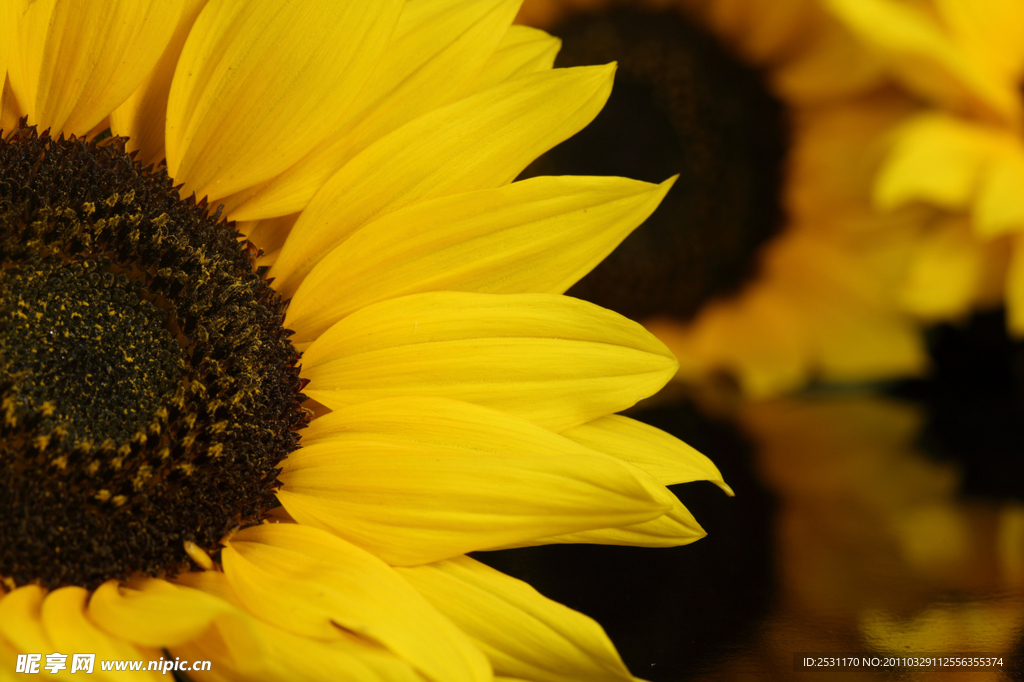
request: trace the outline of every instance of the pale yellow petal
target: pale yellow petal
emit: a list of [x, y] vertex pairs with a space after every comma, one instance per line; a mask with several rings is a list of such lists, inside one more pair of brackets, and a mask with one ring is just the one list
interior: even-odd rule
[[669, 506], [653, 498], [629, 466], [612, 457], [591, 450], [519, 418], [490, 409], [439, 398], [382, 399], [348, 407], [315, 420], [303, 435], [305, 446], [282, 462], [280, 500], [297, 521], [326, 528], [398, 566], [424, 563], [464, 553], [552, 535], [642, 522], [662, 515]]
[[891, 70], [911, 89], [939, 103], [959, 110], [986, 113], [1014, 122], [1020, 114], [1021, 106], [1015, 85], [1005, 81], [973, 60], [959, 48], [931, 16], [914, 5], [897, 0], [826, 0], [827, 4], [862, 41], [876, 49], [887, 61]]
[[181, 574], [176, 581], [203, 593], [222, 604], [231, 604], [234, 609], [216, 618], [211, 628], [194, 640], [172, 648], [171, 653], [187, 660], [209, 660], [213, 664], [209, 673], [188, 673], [198, 682], [205, 680], [242, 680], [256, 682], [271, 680], [293, 680], [305, 682], [323, 682], [325, 674], [340, 682], [422, 682], [422, 678], [409, 666], [387, 650], [337, 629], [335, 637], [324, 640], [295, 634], [260, 620], [246, 610], [223, 573], [208, 571]]
[[536, 682], [621, 682], [633, 679], [603, 629], [593, 620], [543, 596], [528, 584], [505, 575], [468, 557], [460, 557], [421, 567], [398, 569], [399, 573], [443, 613], [472, 638], [490, 659], [497, 675], [532, 680]]
[[128, 137], [127, 151], [140, 150], [139, 160], [146, 164], [158, 162], [165, 156], [164, 141], [166, 114], [169, 92], [177, 62], [193, 24], [208, 0], [183, 0], [182, 9], [173, 33], [158, 61], [142, 83], [121, 105], [110, 114], [110, 124], [113, 134]]
[[647, 424], [619, 415], [608, 415], [564, 432], [563, 436], [590, 448], [622, 459], [640, 468], [652, 476], [662, 485], [671, 485], [702, 480], [712, 481], [730, 496], [734, 493], [723, 479], [717, 467], [705, 456], [678, 438]]
[[271, 273], [281, 293], [289, 297], [320, 258], [368, 222], [405, 206], [439, 197], [507, 184], [544, 151], [579, 131], [600, 111], [610, 92], [614, 65], [546, 71], [518, 78], [422, 116], [368, 147], [328, 181], [302, 214]]
[[167, 108], [166, 149], [169, 174], [200, 197], [219, 198], [267, 180], [298, 161], [354, 113], [349, 107], [387, 46], [404, 0], [210, 0], [193, 26], [180, 57], [172, 83]]
[[[302, 282], [289, 308], [286, 325], [296, 331], [296, 341], [311, 340], [338, 320], [368, 304], [411, 293], [442, 290], [493, 293], [562, 293], [592, 269], [656, 208], [675, 179], [656, 185], [620, 178], [588, 177], [539, 177], [496, 188], [441, 198], [396, 211], [365, 227], [328, 254]], [[303, 215], [293, 229], [285, 248], [302, 240]]]
[[989, 238], [1012, 232], [1024, 231], [1024, 145], [1018, 143], [993, 160], [983, 181], [974, 209], [974, 227], [982, 237]]
[[929, 113], [914, 117], [900, 128], [895, 136], [893, 148], [880, 172], [875, 189], [875, 201], [883, 209], [889, 210], [913, 201], [926, 201], [946, 209], [962, 209], [968, 206], [981, 185], [982, 179], [992, 159], [1015, 143], [1011, 136], [940, 113]]
[[45, 129], [83, 135], [89, 132], [135, 91], [157, 62], [172, 34], [182, 8], [182, 0], [8, 0], [5, 19], [11, 32], [8, 68], [13, 89], [30, 123]]
[[301, 210], [330, 177], [366, 147], [408, 122], [463, 95], [467, 85], [475, 80], [491, 53], [495, 50], [515, 13], [519, 0], [419, 0], [408, 5], [403, 13], [387, 50], [351, 107], [356, 113], [343, 130], [339, 130], [295, 164], [273, 179], [228, 215], [234, 220], [250, 220], [283, 215]]
[[391, 396], [440, 396], [491, 407], [519, 416], [557, 432], [632, 406], [639, 400], [658, 391], [675, 373], [676, 363], [662, 343], [641, 326], [617, 314], [578, 299], [546, 294], [499, 295], [439, 292], [392, 299], [362, 309], [338, 323], [313, 342], [303, 355], [303, 376], [311, 381], [303, 393], [334, 410], [356, 403]]
[[114, 671], [105, 672], [100, 669], [99, 660], [144, 661], [142, 670], [134, 673], [133, 679], [152, 680], [165, 679], [160, 672], [148, 670], [148, 661], [160, 659], [161, 654], [157, 648], [138, 648], [106, 633], [94, 625], [85, 614], [89, 592], [81, 587], [63, 587], [48, 594], [42, 604], [42, 623], [53, 649], [42, 653], [96, 653], [93, 677], [102, 680], [122, 680], [125, 673]]
[[457, 628], [439, 614], [380, 559], [322, 530], [293, 524], [266, 524], [241, 531], [230, 539], [222, 553], [226, 576], [238, 596], [251, 612], [296, 634], [320, 639], [332, 637], [340, 627], [386, 646], [435, 682], [488, 680], [492, 674], [485, 658]]

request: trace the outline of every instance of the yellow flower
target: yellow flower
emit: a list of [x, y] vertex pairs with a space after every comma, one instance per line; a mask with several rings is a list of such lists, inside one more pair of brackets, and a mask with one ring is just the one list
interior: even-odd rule
[[0, 154], [0, 450], [4, 483], [0, 513], [0, 678], [12, 677], [18, 654], [96, 654], [99, 678], [101, 661], [211, 660], [210, 671], [185, 670], [192, 679], [315, 680], [628, 680], [632, 678], [598, 624], [465, 555], [476, 550], [564, 542], [673, 546], [695, 541], [704, 531], [665, 486], [705, 478], [730, 492], [710, 460], [664, 433], [614, 413], [657, 391], [677, 370], [670, 351], [635, 322], [563, 294], [652, 212], [671, 186], [618, 178], [550, 177], [511, 182], [532, 159], [588, 124], [609, 96], [614, 65], [552, 70], [557, 41], [538, 30], [510, 25], [520, 3], [512, 0], [2, 0], [1, 66], [7, 73]]
[[907, 307], [929, 319], [957, 318], [976, 308], [1006, 303], [1009, 331], [1018, 336], [1024, 333], [1024, 176], [1024, 108], [1020, 87], [1024, 71], [1024, 6], [1012, 0], [964, 0], [909, 2], [894, 0], [829, 0], [828, 6], [884, 68], [887, 75], [920, 103], [903, 117], [901, 124], [886, 141], [889, 151], [877, 174], [873, 194], [875, 203], [884, 210], [915, 204], [933, 207], [932, 227], [911, 269]]
[[[883, 64], [862, 47], [838, 20], [826, 13], [818, 0], [648, 0], [641, 4], [649, 12], [681, 13], [709, 30], [764, 76], [765, 86], [784, 105], [789, 137], [785, 161], [774, 168], [785, 180], [767, 199], [719, 177], [730, 168], [700, 166], [702, 173], [715, 173], [713, 180], [684, 174], [674, 195], [690, 183], [698, 185], [717, 214], [709, 222], [688, 206], [663, 206], [653, 218], [667, 222], [666, 211], [678, 210], [677, 234], [715, 232], [729, 239], [757, 240], [753, 230], [737, 238], [733, 215], [746, 210], [756, 215], [784, 213], [781, 229], [757, 247], [748, 278], [704, 295], [696, 312], [686, 303], [638, 318], [674, 351], [680, 362], [680, 379], [702, 380], [724, 371], [733, 376], [748, 396], [759, 397], [794, 390], [815, 379], [831, 382], [856, 382], [923, 372], [927, 362], [917, 321], [903, 310], [900, 291], [915, 244], [919, 222], [908, 214], [881, 215], [871, 207], [871, 170], [881, 156], [876, 141], [910, 106], [901, 98], [877, 89], [884, 76]], [[594, 8], [637, 7], [636, 3], [592, 0], [527, 0], [521, 18], [558, 33], [555, 24]], [[749, 134], [763, 113], [759, 110], [746, 121], [727, 128], [724, 99], [709, 103], [662, 89], [660, 98], [679, 97], [679, 107], [705, 108], [705, 116], [729, 131], [728, 144]], [[710, 237], [691, 248], [690, 262], [680, 257], [676, 280], [705, 277], [693, 263], [718, 262], [704, 253]], [[685, 83], [691, 70], [697, 74], [704, 55], [696, 51], [663, 66], [664, 71], [679, 70], [686, 88], [713, 87]], [[763, 164], [764, 152], [758, 149], [734, 164], [761, 182], [772, 170]], [[708, 124], [705, 143], [722, 154], [725, 147]], [[705, 139], [683, 151], [684, 158], [703, 158]], [[718, 86], [731, 99], [742, 88], [729, 82]], [[637, 54], [648, 57], [652, 50], [639, 38]], [[630, 240], [612, 258], [627, 259]], [[658, 14], [652, 24], [666, 25], [671, 15]], [[608, 287], [625, 286], [608, 273]], [[707, 67], [708, 79], [723, 72]], [[619, 72], [630, 70], [624, 57]]]

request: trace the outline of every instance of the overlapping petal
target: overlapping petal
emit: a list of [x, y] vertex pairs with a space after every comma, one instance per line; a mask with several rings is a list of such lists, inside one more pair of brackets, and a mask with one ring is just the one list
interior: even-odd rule
[[350, 107], [386, 48], [403, 7], [403, 0], [381, 0], [369, 3], [358, 0], [211, 0], [196, 20], [178, 61], [167, 104], [166, 149], [169, 173], [200, 197], [219, 198], [267, 180], [294, 164], [355, 113]]
[[497, 675], [532, 680], [536, 682], [567, 682], [581, 680], [596, 682], [628, 681], [633, 679], [601, 627], [591, 619], [543, 596], [527, 584], [503, 574], [468, 557], [458, 557], [443, 562], [412, 568], [397, 569], [399, 573], [444, 614], [469, 635], [488, 656]]
[[303, 355], [303, 375], [311, 381], [304, 393], [331, 409], [388, 396], [440, 396], [492, 407], [558, 431], [628, 407], [659, 390], [675, 373], [676, 364], [666, 347], [641, 326], [598, 306], [567, 297], [542, 294], [504, 295], [440, 292], [403, 297], [375, 304], [350, 315], [317, 338]]
[[11, 0], [4, 5], [4, 20], [9, 39], [8, 73], [13, 90], [30, 122], [46, 129], [83, 135], [92, 130], [137, 89], [154, 67], [171, 37], [182, 9], [183, 0]]
[[[655, 209], [674, 180], [657, 185], [619, 178], [575, 177], [541, 177], [496, 188], [441, 198], [396, 211], [363, 228], [325, 257], [302, 282], [288, 311], [287, 325], [296, 331], [296, 341], [309, 341], [339, 319], [365, 305], [401, 295], [440, 290], [497, 293], [562, 293], [587, 273]], [[293, 229], [283, 250], [302, 240], [303, 215]]]
[[640, 523], [662, 515], [669, 506], [652, 496], [628, 465], [570, 441], [522, 419], [495, 410], [440, 398], [391, 398], [350, 406], [315, 420], [304, 434], [304, 447], [284, 461], [279, 499], [298, 522], [327, 529], [399, 566], [425, 563], [472, 551], [508, 545], [539, 537]]
[[420, 201], [507, 184], [537, 156], [581, 129], [598, 113], [609, 95], [615, 65], [552, 70], [519, 78], [428, 113], [372, 144], [327, 181], [303, 212], [271, 272], [278, 290], [289, 297], [321, 257], [370, 221]]

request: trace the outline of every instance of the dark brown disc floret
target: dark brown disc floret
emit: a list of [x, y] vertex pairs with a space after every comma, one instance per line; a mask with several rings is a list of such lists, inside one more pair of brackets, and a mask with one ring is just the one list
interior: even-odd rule
[[296, 353], [283, 326], [285, 305], [254, 265], [255, 248], [193, 197], [182, 200], [164, 168], [143, 167], [124, 151], [124, 140], [54, 139], [24, 125], [0, 139], [0, 577], [8, 583], [93, 586], [140, 571], [152, 575], [172, 573], [187, 563], [185, 540], [213, 552], [220, 538], [234, 527], [258, 522], [273, 504], [279, 462], [297, 447], [297, 432], [306, 422]]

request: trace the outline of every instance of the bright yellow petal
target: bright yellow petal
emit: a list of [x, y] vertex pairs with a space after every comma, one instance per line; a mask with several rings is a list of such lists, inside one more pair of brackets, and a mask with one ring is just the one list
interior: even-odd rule
[[51, 652], [53, 647], [42, 624], [42, 605], [47, 591], [36, 585], [26, 585], [4, 595], [0, 593], [0, 634], [22, 653], [36, 653]]
[[974, 212], [974, 227], [982, 237], [991, 238], [1002, 234], [1024, 230], [1024, 146], [1018, 143], [992, 162], [980, 190]]
[[505, 575], [468, 557], [459, 557], [444, 562], [413, 568], [398, 569], [399, 573], [443, 613], [472, 638], [487, 655], [498, 675], [519, 677], [537, 682], [621, 682], [633, 679], [606, 634], [595, 621], [541, 595], [528, 584]]
[[718, 469], [707, 457], [677, 438], [657, 428], [620, 415], [608, 415], [564, 432], [563, 436], [590, 448], [622, 459], [640, 468], [652, 476], [662, 485], [671, 485], [702, 480], [712, 481], [730, 496], [734, 493], [723, 479]]
[[391, 396], [439, 396], [492, 407], [524, 418], [552, 430], [559, 431], [626, 408], [657, 391], [675, 374], [676, 363], [662, 343], [639, 325], [595, 305], [567, 297], [543, 294], [499, 295], [441, 292], [397, 298], [364, 308], [336, 324], [309, 347], [303, 357], [303, 376], [311, 381], [304, 394], [334, 410], [355, 403]]
[[516, 11], [520, 0], [465, 0], [455, 3], [451, 0], [419, 0], [408, 5], [402, 15], [393, 40], [352, 107], [357, 113], [343, 130], [336, 132], [297, 163], [276, 177], [230, 214], [231, 219], [250, 220], [283, 215], [301, 210], [330, 177], [370, 144], [419, 116], [455, 100], [476, 77], [500, 41]]
[[140, 161], [147, 164], [157, 162], [165, 156], [164, 139], [169, 91], [177, 62], [193, 24], [208, 0], [183, 0], [182, 9], [172, 36], [155, 66], [143, 82], [110, 116], [110, 123], [113, 134], [128, 137], [127, 151], [141, 150]]
[[468, 89], [467, 93], [479, 91], [496, 86], [506, 81], [519, 77], [551, 69], [561, 45], [561, 40], [535, 28], [513, 24], [508, 30], [502, 42]]
[[900, 128], [895, 137], [893, 149], [880, 172], [875, 190], [875, 201], [881, 208], [889, 210], [913, 201], [926, 201], [948, 209], [962, 209], [968, 206], [980, 186], [984, 174], [991, 160], [1016, 144], [1011, 136], [978, 126], [945, 114], [930, 113], [917, 116]]
[[1015, 85], [1004, 81], [973, 60], [957, 47], [936, 21], [919, 8], [899, 0], [826, 0], [827, 4], [860, 39], [877, 50], [887, 59], [890, 67], [911, 89], [942, 104], [963, 111], [978, 111], [992, 114], [1012, 122], [1019, 116], [1021, 107]]
[[324, 527], [396, 565], [412, 565], [535, 538], [642, 522], [662, 515], [669, 506], [653, 498], [629, 466], [616, 459], [588, 449], [519, 418], [490, 409], [438, 398], [383, 399], [351, 406], [319, 418], [303, 433], [305, 446], [282, 462], [280, 501], [298, 522]]
[[257, 619], [244, 608], [222, 572], [207, 571], [181, 574], [176, 581], [202, 592], [222, 604], [232, 604], [234, 609], [217, 618], [211, 629], [192, 641], [172, 648], [172, 654], [188, 660], [209, 660], [213, 664], [210, 673], [188, 673], [199, 682], [206, 679], [262, 682], [269, 680], [294, 680], [304, 682], [322, 682], [326, 670], [333, 680], [345, 682], [423, 682], [422, 678], [410, 667], [387, 650], [337, 629], [335, 637], [326, 641], [293, 633]]
[[195, 22], [178, 62], [170, 92], [167, 111], [166, 149], [169, 173], [200, 197], [219, 198], [267, 180], [288, 168], [336, 130], [352, 113], [350, 106], [386, 48], [403, 5], [403, 0], [211, 0]]
[[379, 559], [322, 530], [293, 524], [266, 524], [241, 531], [230, 540], [223, 552], [224, 569], [232, 588], [251, 612], [299, 635], [316, 638], [330, 638], [340, 627], [385, 645], [436, 682], [452, 682], [490, 679], [491, 671], [484, 657], [457, 628], [447, 621]]
[[[311, 340], [338, 320], [368, 304], [406, 294], [440, 290], [494, 293], [562, 293], [592, 269], [656, 208], [674, 180], [658, 185], [620, 178], [586, 177], [539, 177], [496, 188], [441, 198], [392, 213], [358, 231], [323, 259], [299, 287], [289, 308], [286, 325], [296, 331], [297, 342]], [[293, 229], [285, 248], [302, 241], [303, 215]]]
[[182, 7], [182, 0], [8, 0], [5, 22], [9, 22], [11, 37], [8, 68], [13, 89], [31, 124], [37, 124], [43, 129], [84, 135], [105, 118], [137, 88], [153, 68], [171, 37]]
[[217, 616], [234, 611], [234, 606], [201, 591], [176, 586], [163, 580], [143, 579], [131, 587], [118, 585], [117, 581], [109, 581], [100, 586], [90, 598], [88, 611], [90, 619], [103, 629], [120, 639], [142, 645], [161, 648], [176, 646], [188, 642], [209, 628]]
[[[157, 660], [161, 655], [158, 649], [141, 649], [110, 635], [96, 627], [86, 616], [86, 606], [89, 594], [87, 590], [79, 587], [63, 587], [47, 594], [42, 606], [42, 623], [53, 649], [40, 653], [95, 653], [97, 659], [93, 669], [95, 677], [102, 680], [119, 680], [124, 678], [124, 672], [102, 672], [99, 660], [131, 660], [144, 661]], [[157, 680], [164, 679], [159, 672], [144, 670], [133, 674], [133, 679]]]
[[548, 71], [519, 78], [422, 116], [370, 146], [330, 179], [304, 210], [270, 275], [276, 278], [275, 287], [289, 297], [320, 258], [368, 222], [410, 204], [449, 195], [507, 184], [541, 153], [579, 131], [600, 111], [610, 92], [614, 65]]
[[983, 64], [1008, 82], [1017, 82], [1024, 71], [1024, 41], [1020, 40], [1024, 32], [1024, 4], [1016, 0], [935, 0], [935, 5], [958, 46], [972, 56], [978, 64]]

